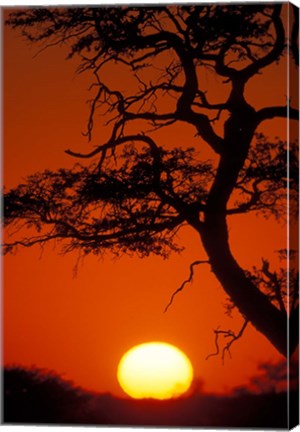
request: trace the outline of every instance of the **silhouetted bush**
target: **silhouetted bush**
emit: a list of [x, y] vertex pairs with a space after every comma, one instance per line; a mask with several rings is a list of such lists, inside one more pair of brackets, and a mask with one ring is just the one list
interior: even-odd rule
[[53, 372], [32, 368], [25, 369], [17, 366], [11, 366], [4, 369], [3, 380], [4, 421], [10, 423], [58, 423], [79, 422], [80, 416], [83, 415], [82, 408], [88, 399], [88, 395], [70, 382], [63, 380]]

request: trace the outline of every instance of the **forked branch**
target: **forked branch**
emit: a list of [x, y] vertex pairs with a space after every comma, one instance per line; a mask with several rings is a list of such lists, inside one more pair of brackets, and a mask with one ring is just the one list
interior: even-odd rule
[[220, 355], [219, 336], [222, 335], [226, 338], [230, 338], [230, 339], [227, 343], [222, 350], [222, 361], [224, 365], [225, 356], [226, 352], [227, 352], [231, 358], [231, 355], [230, 348], [237, 340], [241, 338], [246, 328], [249, 321], [245, 320], [239, 332], [236, 334], [231, 330], [226, 330], [218, 329], [214, 330], [215, 336], [215, 341], [216, 351], [213, 353], [209, 354], [206, 358], [206, 360], [210, 358], [211, 357]]

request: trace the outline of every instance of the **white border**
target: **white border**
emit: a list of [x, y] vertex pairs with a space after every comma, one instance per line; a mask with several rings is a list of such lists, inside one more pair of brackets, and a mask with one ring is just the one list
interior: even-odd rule
[[[0, 7], [8, 7], [12, 8], [16, 6], [39, 6], [48, 7], [60, 5], [84, 5], [82, 6], [93, 5], [97, 6], [104, 5], [110, 5], [137, 4], [145, 5], [146, 4], [172, 4], [176, 3], [180, 4], [189, 3], [215, 3], [211, 0], [190, 1], [180, 0], [130, 0], [132, 1], [124, 0], [111, 1], [107, 0], [89, 0], [85, 2], [82, 0], [77, 0], [47, 1], [45, 2], [37, 0], [18, 0], [14, 1], [10, 0], [0, 0]], [[36, 430], [36, 432], [49, 432], [49, 428], [55, 428], [53, 432], [67, 432], [72, 426], [38, 426], [32, 425], [20, 426], [4, 425], [0, 424], [2, 432], [28, 432], [32, 430]], [[88, 426], [84, 427], [74, 426], [76, 432], [87, 431], [122, 432], [129, 430], [136, 432], [142, 432], [161, 429], [136, 427], [132, 428], [124, 427], [100, 427], [102, 426], [92, 427]], [[197, 430], [205, 432], [214, 431], [218, 432], [232, 430], [239, 431], [240, 429], [214, 429], [194, 428]], [[229, 0], [217, 0], [217, 3], [243, 3], [240, 2]], [[278, 2], [283, 3], [287, 3], [287, 1], [267, 0], [263, 0], [264, 3], [270, 2], [271, 3]], [[188, 430], [179, 428], [173, 429], [164, 428], [161, 430], [169, 430], [171, 431]], [[0, 61], [2, 58], [2, 37], [0, 36], [1, 45], [0, 48]], [[300, 0], [293, 0], [292, 3], [300, 7]], [[245, 0], [243, 2], [254, 3], [263, 2], [259, 1]], [[2, 103], [0, 106], [0, 122], [2, 118]], [[298, 426], [292, 430], [299, 432], [300, 430], [300, 426]], [[0, 70], [0, 82], [2, 83], [1, 74], [2, 70]], [[2, 14], [0, 14], [1, 18], [0, 29], [2, 24]], [[0, 331], [2, 328], [1, 321], [0, 323]], [[242, 429], [243, 431], [247, 432], [248, 429]], [[2, 266], [0, 262], [0, 271]], [[0, 407], [0, 415], [1, 413], [1, 405]], [[0, 273], [2, 276], [2, 270]]]

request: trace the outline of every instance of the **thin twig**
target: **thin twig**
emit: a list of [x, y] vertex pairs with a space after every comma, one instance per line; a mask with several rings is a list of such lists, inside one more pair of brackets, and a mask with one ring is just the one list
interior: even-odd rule
[[231, 354], [230, 349], [232, 345], [232, 344], [242, 337], [243, 334], [246, 328], [249, 321], [245, 320], [239, 332], [236, 334], [231, 330], [220, 330], [218, 327], [215, 331], [214, 329], [215, 336], [215, 340], [216, 352], [209, 354], [206, 358], [207, 361], [210, 357], [217, 356], [218, 356], [220, 352], [219, 341], [219, 335], [221, 334], [226, 338], [231, 338], [230, 340], [225, 346], [222, 351], [222, 361], [224, 365], [224, 361], [226, 352], [227, 352], [231, 358]]
[[168, 304], [167, 305], [164, 310], [164, 313], [167, 312], [167, 311], [172, 304], [175, 297], [179, 292], [183, 290], [186, 284], [191, 282], [193, 278], [194, 272], [194, 266], [202, 264], [209, 264], [209, 261], [205, 261], [201, 260], [203, 261], [194, 261], [190, 266], [190, 273], [188, 279], [185, 280], [177, 290], [173, 292], [173, 293]]

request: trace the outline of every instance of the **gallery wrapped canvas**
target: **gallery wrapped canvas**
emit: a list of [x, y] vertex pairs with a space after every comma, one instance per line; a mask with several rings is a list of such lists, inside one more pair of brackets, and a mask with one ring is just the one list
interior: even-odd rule
[[246, 2], [137, 5], [3, 7], [3, 152], [4, 166], [3, 235], [4, 269], [3, 294], [3, 423], [8, 424], [244, 428], [291, 428], [298, 424], [298, 369], [299, 315], [298, 278], [298, 187], [299, 51], [298, 47], [299, 9], [289, 2]]

